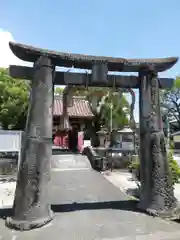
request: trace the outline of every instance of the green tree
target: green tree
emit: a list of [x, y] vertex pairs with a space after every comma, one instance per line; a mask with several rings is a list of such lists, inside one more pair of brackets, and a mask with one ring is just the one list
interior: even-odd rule
[[9, 129], [13, 129], [24, 130], [26, 120], [28, 105], [30, 86], [29, 82], [24, 80], [14, 79], [8, 75], [8, 70], [6, 69], [0, 68], [0, 121], [2, 128], [6, 130]]
[[161, 98], [161, 103], [162, 107], [166, 109], [166, 114], [167, 114], [169, 119], [171, 120], [175, 120], [176, 122], [174, 128], [179, 129], [180, 129], [180, 77], [177, 77], [175, 81], [174, 86], [170, 89], [165, 90], [161, 90], [160, 96]]
[[55, 94], [59, 94], [59, 95], [63, 94], [63, 92], [64, 88], [58, 87], [56, 87], [55, 90]]
[[[105, 100], [104, 104], [102, 106], [100, 114], [101, 120], [104, 124], [106, 127], [110, 129], [110, 125], [111, 113], [112, 115], [112, 127], [115, 128], [121, 128], [129, 124], [129, 121], [127, 115], [129, 115], [129, 104], [126, 99], [123, 95], [121, 97], [119, 93], [114, 93], [116, 94], [111, 94], [106, 97]], [[111, 109], [112, 107], [112, 111]]]

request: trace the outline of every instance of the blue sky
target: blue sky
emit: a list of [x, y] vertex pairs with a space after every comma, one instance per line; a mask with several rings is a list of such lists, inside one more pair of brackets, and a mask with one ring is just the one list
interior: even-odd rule
[[[179, 12], [180, 8], [180, 0], [165, 1], [161, 0], [142, 1], [142, 0], [131, 1], [111, 0], [91, 0], [87, 1], [79, 0], [54, 0], [48, 1], [40, 0], [36, 1], [24, 0], [5, 0], [1, 2], [0, 28], [12, 34], [13, 38], [18, 42], [55, 50], [79, 53], [136, 58], [180, 56], [180, 16]], [[175, 77], [180, 74], [180, 62], [175, 67], [168, 71], [161, 74], [162, 76]], [[137, 100], [135, 115], [138, 120], [138, 102]]]

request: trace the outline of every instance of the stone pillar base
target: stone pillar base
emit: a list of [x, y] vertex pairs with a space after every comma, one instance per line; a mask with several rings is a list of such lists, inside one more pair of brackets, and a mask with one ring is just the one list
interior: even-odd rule
[[34, 221], [18, 220], [14, 219], [10, 217], [7, 218], [5, 223], [7, 227], [10, 227], [8, 228], [13, 229], [21, 231], [27, 231], [33, 229], [42, 227], [47, 224], [53, 220], [54, 215], [51, 209], [49, 216], [39, 219], [35, 219]]
[[158, 207], [152, 206], [145, 208], [145, 204], [144, 206], [140, 201], [137, 206], [138, 208], [139, 209], [147, 213], [152, 216], [157, 217], [158, 217], [168, 220], [179, 220], [180, 218], [180, 204], [177, 202], [173, 208], [165, 209], [164, 210], [160, 209], [156, 208]]

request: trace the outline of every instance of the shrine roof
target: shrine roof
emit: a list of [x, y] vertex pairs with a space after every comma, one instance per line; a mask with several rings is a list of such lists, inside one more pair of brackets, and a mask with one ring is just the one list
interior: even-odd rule
[[83, 69], [92, 69], [92, 61], [103, 61], [107, 62], [109, 71], [139, 72], [143, 68], [147, 68], [153, 66], [156, 72], [160, 72], [164, 71], [170, 68], [178, 61], [177, 57], [160, 58], [140, 59], [130, 59], [113, 57], [97, 56], [87, 55], [81, 54], [65, 53], [56, 51], [52, 51], [45, 49], [35, 47], [18, 43], [10, 42], [9, 44], [10, 48], [15, 55], [22, 60], [32, 62], [36, 62], [40, 56], [46, 56], [52, 59], [55, 65], [58, 66], [71, 68], [72, 67]]
[[[74, 97], [73, 98], [73, 105], [69, 107], [68, 108], [68, 115], [71, 117], [87, 118], [91, 118], [95, 116], [94, 115], [91, 110], [90, 106], [89, 101], [86, 100], [85, 97], [82, 97], [76, 96]], [[63, 113], [63, 99], [61, 95], [54, 97], [54, 106], [53, 115], [56, 116], [61, 116]]]

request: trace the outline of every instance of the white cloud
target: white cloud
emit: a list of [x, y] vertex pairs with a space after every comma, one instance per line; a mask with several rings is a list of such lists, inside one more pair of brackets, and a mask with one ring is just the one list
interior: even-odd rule
[[10, 41], [15, 42], [15, 41], [11, 33], [2, 29], [0, 29], [0, 67], [8, 68], [10, 64], [11, 65], [17, 65], [32, 66], [32, 64], [27, 62], [25, 62], [19, 59], [14, 55], [9, 47], [9, 43]]
[[[8, 65], [17, 65], [26, 66], [30, 66], [34, 65], [32, 63], [23, 61], [16, 57], [12, 52], [9, 46], [9, 42], [15, 42], [15, 39], [13, 37], [12, 33], [11, 33], [0, 28], [0, 67], [7, 68], [10, 66]], [[63, 88], [66, 86], [60, 86]]]
[[[12, 33], [9, 32], [2, 29], [0, 29], [0, 67], [8, 68], [10, 64], [11, 65], [17, 65], [32, 66], [32, 63], [25, 62], [19, 59], [14, 55], [9, 47], [9, 43], [10, 41], [15, 42], [15, 40], [13, 37]], [[139, 118], [139, 114], [138, 97], [138, 93], [136, 99], [135, 109], [134, 116], [135, 114], [135, 119], [138, 123]], [[130, 96], [127, 97], [128, 101], [131, 101]], [[66, 86], [57, 86], [63, 88]]]

